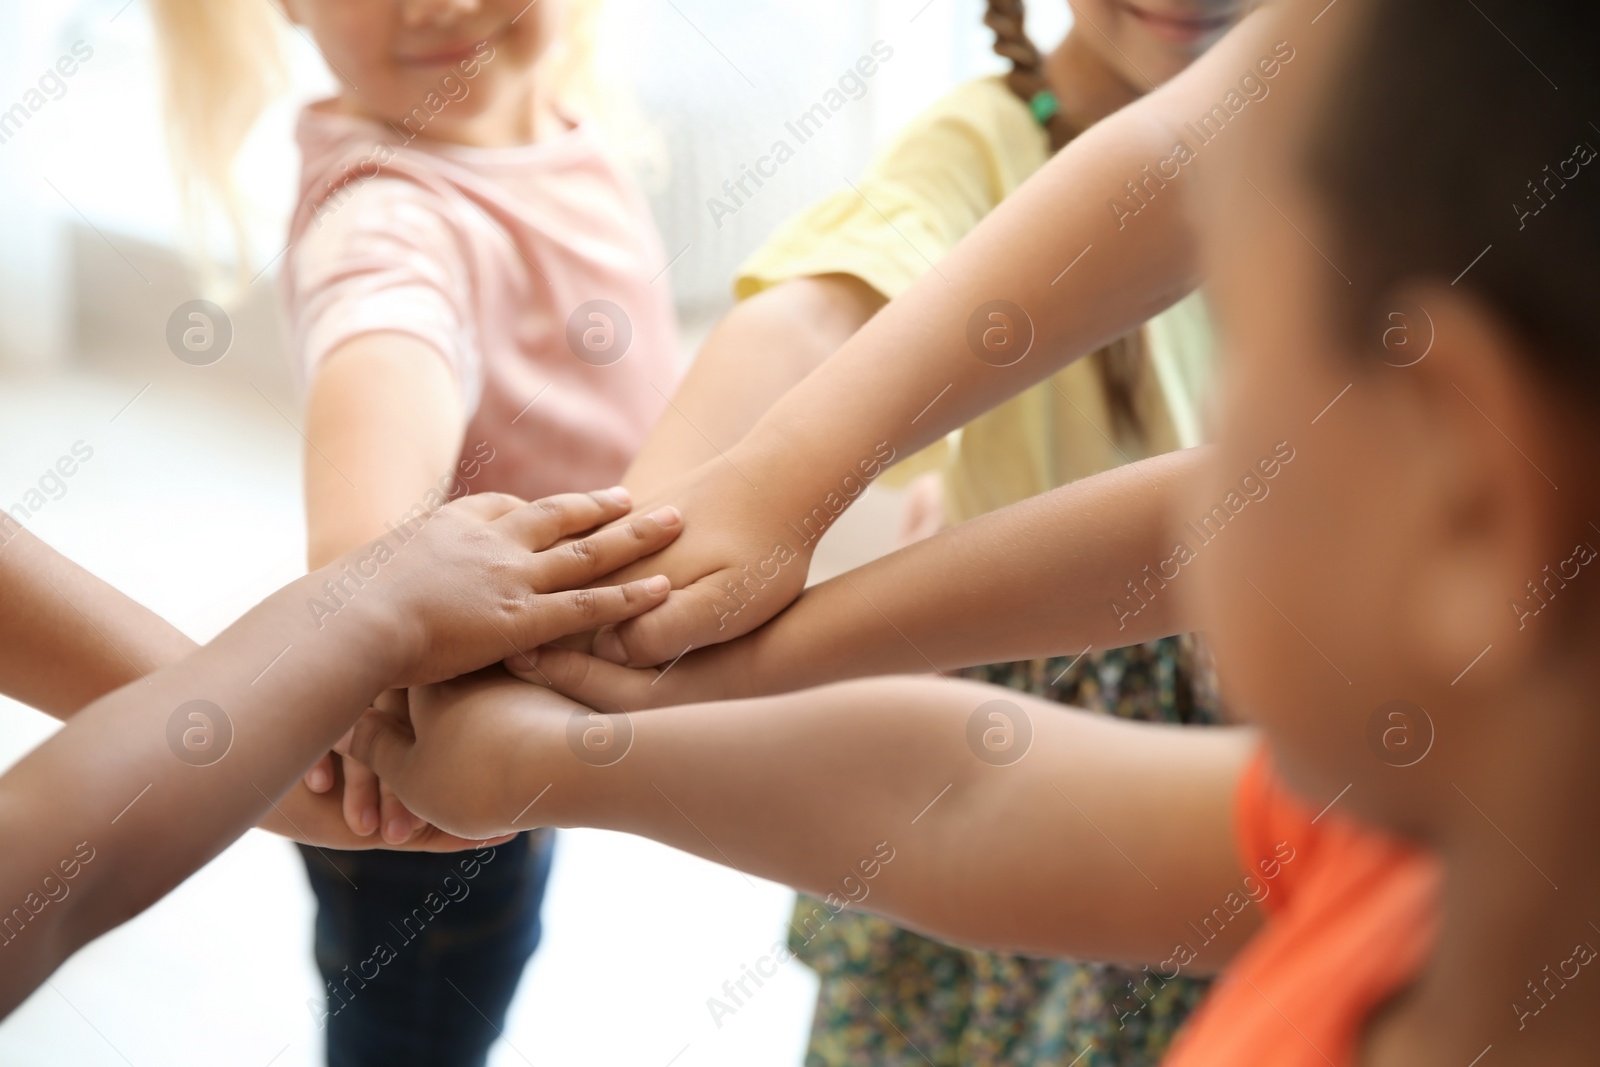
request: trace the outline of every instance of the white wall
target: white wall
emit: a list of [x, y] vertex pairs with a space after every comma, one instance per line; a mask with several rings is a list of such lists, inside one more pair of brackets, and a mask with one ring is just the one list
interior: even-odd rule
[[[671, 256], [683, 251], [671, 277], [685, 308], [710, 310], [726, 302], [728, 278], [736, 264], [782, 219], [860, 171], [875, 144], [957, 80], [996, 69], [979, 0], [775, 0], [759, 4], [714, 0], [609, 0], [603, 37], [610, 70], [626, 77], [667, 149], [668, 169], [647, 183]], [[152, 298], [141, 252], [176, 251], [186, 236], [162, 137], [156, 57], [149, 19], [140, 0], [81, 0], [64, 4], [9, 4], [0, 13], [0, 110], [22, 101], [44, 72], [81, 40], [94, 51], [57, 99], [49, 99], [0, 150], [0, 368], [45, 370], [71, 360], [85, 303], [98, 300], [101, 317]], [[294, 193], [293, 117], [300, 103], [330, 92], [333, 83], [311, 46], [285, 25], [281, 32], [292, 60], [293, 90], [263, 117], [239, 161], [238, 176], [250, 213], [254, 267], [264, 266], [278, 251]], [[896, 49], [860, 99], [851, 103], [734, 217], [715, 225], [705, 201], [769, 147], [787, 120], [807, 108], [877, 39]], [[1053, 40], [1065, 25], [1066, 3], [1053, 0], [1034, 13], [1038, 40]], [[91, 236], [77, 247], [115, 269], [85, 268], [67, 252], [69, 228]], [[82, 291], [85, 273], [97, 277], [95, 292]]]

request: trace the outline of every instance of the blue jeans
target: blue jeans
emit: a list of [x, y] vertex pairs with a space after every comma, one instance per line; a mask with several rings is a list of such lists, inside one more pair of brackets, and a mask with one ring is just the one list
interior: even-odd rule
[[401, 853], [382, 850], [347, 852], [300, 847], [318, 904], [315, 932], [315, 960], [325, 982], [326, 1004], [308, 1003], [327, 1035], [328, 1067], [483, 1067], [491, 1045], [504, 1028], [507, 1011], [523, 969], [541, 937], [540, 908], [549, 872], [554, 834], [540, 829], [493, 848], [450, 854]]

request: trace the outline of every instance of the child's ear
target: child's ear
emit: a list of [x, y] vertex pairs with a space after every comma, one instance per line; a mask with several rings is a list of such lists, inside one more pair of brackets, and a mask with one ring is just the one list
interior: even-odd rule
[[1448, 682], [1470, 664], [1479, 684], [1495, 676], [1513, 677], [1537, 658], [1541, 645], [1526, 633], [1528, 620], [1515, 607], [1546, 564], [1557, 564], [1587, 532], [1581, 521], [1568, 521], [1570, 509], [1558, 486], [1574, 452], [1563, 436], [1568, 423], [1534, 370], [1533, 356], [1506, 323], [1469, 290], [1432, 283], [1396, 293], [1396, 304], [1423, 311], [1411, 328], [1431, 331], [1431, 348], [1414, 364], [1382, 368], [1382, 376], [1393, 376], [1390, 400], [1401, 407], [1394, 413], [1415, 425], [1406, 438], [1418, 454], [1408, 457], [1420, 473], [1413, 490], [1420, 526], [1429, 535], [1413, 555], [1409, 592], [1401, 601], [1410, 648], [1396, 651], [1420, 656], [1434, 675]]

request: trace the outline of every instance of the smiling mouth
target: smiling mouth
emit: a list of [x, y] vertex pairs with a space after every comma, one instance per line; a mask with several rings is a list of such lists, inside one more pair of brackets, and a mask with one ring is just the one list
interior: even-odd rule
[[401, 65], [421, 68], [453, 65], [473, 57], [484, 47], [503, 37], [508, 30], [508, 25], [485, 35], [467, 40], [461, 43], [439, 46], [424, 52], [403, 54], [395, 57]]
[[1190, 42], [1226, 29], [1234, 20], [1234, 12], [1218, 14], [1168, 14], [1154, 11], [1123, 1], [1118, 5], [1158, 35], [1170, 40], [1181, 42]]

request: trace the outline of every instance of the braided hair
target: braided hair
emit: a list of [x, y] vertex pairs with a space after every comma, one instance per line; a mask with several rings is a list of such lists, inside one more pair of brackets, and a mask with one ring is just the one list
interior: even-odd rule
[[[994, 50], [1012, 64], [1005, 78], [1006, 84], [1027, 106], [1048, 135], [1052, 153], [1060, 150], [1082, 131], [1064, 115], [1044, 73], [1042, 56], [1025, 29], [1024, 0], [988, 0], [984, 23], [995, 33]], [[1144, 440], [1145, 429], [1135, 401], [1146, 363], [1144, 331], [1142, 327], [1103, 346], [1091, 355], [1113, 423], [1115, 436]]]

